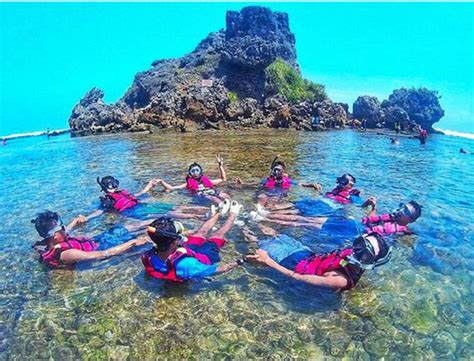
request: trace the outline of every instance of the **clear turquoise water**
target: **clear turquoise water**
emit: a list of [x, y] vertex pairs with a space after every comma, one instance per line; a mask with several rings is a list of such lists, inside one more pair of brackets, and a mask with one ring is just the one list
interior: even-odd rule
[[[19, 139], [0, 149], [0, 192], [2, 196], [0, 232], [0, 355], [1, 359], [68, 359], [233, 358], [282, 358], [287, 356], [304, 358], [411, 359], [472, 359], [474, 339], [473, 273], [474, 265], [472, 212], [473, 208], [474, 156], [458, 154], [460, 146], [474, 151], [473, 140], [443, 136], [432, 136], [426, 146], [420, 146], [417, 141], [402, 138], [399, 146], [391, 145], [386, 137], [374, 134], [345, 131], [322, 133], [265, 130], [229, 133], [219, 132], [180, 134], [127, 134], [71, 139], [67, 137]], [[46, 271], [39, 263], [31, 245], [38, 238], [30, 222], [38, 210], [50, 209], [58, 211], [66, 222], [78, 214], [94, 211], [99, 193], [95, 177], [112, 174], [119, 178], [124, 188], [137, 192], [151, 177], [162, 177], [173, 182], [181, 181], [190, 161], [199, 161], [211, 175], [217, 172], [212, 155], [218, 151], [224, 155], [229, 175], [256, 181], [264, 176], [274, 155], [279, 152], [289, 166], [290, 175], [297, 180], [319, 180], [328, 190], [336, 176], [348, 171], [357, 176], [359, 188], [378, 197], [380, 209], [392, 210], [401, 201], [416, 199], [423, 205], [423, 215], [413, 227], [417, 235], [401, 237], [389, 264], [365, 275], [354, 291], [339, 294], [294, 283], [267, 269], [248, 266], [215, 278], [212, 282], [188, 285], [168, 285], [145, 278], [137, 250], [109, 261], [71, 271]], [[229, 242], [222, 255], [226, 262], [249, 250], [238, 226], [229, 233]], [[309, 231], [285, 229], [317, 250], [332, 247], [331, 239]], [[97, 219], [80, 229], [81, 234], [102, 230], [124, 220], [116, 215]], [[251, 211], [255, 189], [239, 190], [228, 188], [229, 192], [245, 205], [245, 212]], [[180, 194], [166, 194], [157, 191], [149, 199], [186, 204], [190, 199]], [[295, 200], [313, 194], [297, 186], [289, 196]], [[362, 215], [362, 210], [349, 208], [348, 213], [357, 217]]]

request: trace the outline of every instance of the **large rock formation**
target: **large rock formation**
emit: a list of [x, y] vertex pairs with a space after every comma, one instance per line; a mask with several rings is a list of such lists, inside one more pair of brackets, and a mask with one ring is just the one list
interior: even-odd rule
[[[182, 130], [245, 127], [282, 127], [313, 130], [342, 126], [348, 121], [347, 106], [333, 103], [325, 96], [324, 87], [304, 80], [301, 76], [296, 59], [295, 38], [289, 27], [288, 14], [275, 12], [263, 7], [245, 7], [240, 12], [228, 11], [226, 19], [226, 29], [211, 34], [199, 44], [194, 51], [178, 59], [166, 59], [153, 62], [151, 69], [137, 74], [131, 86], [117, 103], [108, 105], [103, 102], [103, 92], [94, 87], [73, 109], [69, 122], [73, 136], [109, 132], [142, 130], [151, 125], [162, 127], [175, 127]], [[273, 71], [270, 79], [268, 69]]]
[[[108, 105], [103, 102], [103, 92], [95, 87], [89, 91], [74, 108], [69, 120], [72, 136], [110, 132], [147, 130], [151, 125], [166, 128], [173, 127], [181, 130], [234, 128], [239, 127], [268, 127], [319, 130], [343, 127], [351, 120], [347, 104], [334, 103], [327, 97], [323, 86], [303, 79], [296, 59], [295, 38], [289, 27], [288, 16], [284, 13], [272, 12], [269, 8], [251, 6], [243, 8], [240, 12], [231, 11], [227, 12], [225, 29], [210, 34], [189, 54], [177, 59], [167, 59], [154, 61], [151, 68], [136, 75], [130, 87], [118, 102]], [[367, 120], [367, 127], [392, 127], [395, 121], [400, 121], [403, 128], [408, 129], [415, 121], [431, 131], [433, 123], [439, 120], [444, 113], [439, 104], [437, 93], [424, 89], [414, 90], [398, 89], [382, 104], [374, 97], [364, 96], [358, 98], [354, 104], [354, 118]]]
[[437, 91], [431, 91], [425, 88], [413, 89], [408, 89], [402, 88], [393, 91], [389, 98], [381, 103], [376, 97], [366, 96], [359, 96], [353, 105], [353, 117], [359, 120], [366, 120], [368, 128], [384, 127], [393, 129], [395, 122], [399, 122], [403, 130], [411, 130], [416, 123], [433, 133], [432, 125], [437, 122], [444, 116], [444, 112], [439, 103], [439, 97]]

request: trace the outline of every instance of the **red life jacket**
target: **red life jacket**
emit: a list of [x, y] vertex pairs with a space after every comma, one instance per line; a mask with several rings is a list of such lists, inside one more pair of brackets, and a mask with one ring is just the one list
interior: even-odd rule
[[198, 179], [195, 179], [189, 176], [186, 179], [186, 188], [192, 193], [197, 193], [206, 189], [212, 189], [215, 187], [214, 186], [211, 180], [204, 176], [202, 176]]
[[339, 203], [346, 204], [352, 203], [351, 202], [351, 195], [359, 196], [360, 192], [359, 190], [355, 189], [340, 189], [339, 187], [335, 187], [331, 192], [326, 192], [326, 197], [327, 197]]
[[195, 258], [202, 263], [210, 265], [212, 263], [209, 259], [205, 254], [198, 253], [187, 247], [183, 246], [176, 249], [173, 253], [169, 255], [165, 261], [167, 267], [167, 271], [163, 272], [154, 268], [152, 262], [152, 257], [158, 257], [156, 248], [154, 248], [146, 252], [142, 256], [142, 262], [145, 268], [146, 273], [155, 278], [177, 282], [183, 282], [187, 280], [181, 278], [177, 276], [176, 271], [176, 266], [180, 261], [186, 257], [191, 257]]
[[90, 239], [86, 238], [79, 237], [77, 238], [69, 238], [65, 241], [57, 244], [49, 250], [43, 251], [38, 251], [40, 255], [40, 261], [49, 267], [55, 268], [66, 267], [66, 265], [60, 259], [62, 252], [71, 249], [75, 249], [87, 252], [95, 251], [98, 247], [98, 244]]
[[291, 180], [288, 176], [283, 176], [281, 180], [278, 180], [275, 176], [271, 175], [265, 180], [264, 187], [273, 189], [274, 188], [278, 187], [287, 189], [291, 187]]
[[321, 276], [330, 271], [338, 271], [344, 274], [348, 281], [348, 285], [342, 290], [347, 290], [354, 287], [363, 273], [363, 270], [346, 262], [346, 258], [352, 254], [352, 248], [348, 248], [341, 250], [337, 250], [330, 253], [319, 255], [314, 254], [298, 263], [293, 271], [299, 274], [304, 274]]
[[383, 236], [385, 235], [389, 235], [397, 233], [410, 233], [407, 227], [398, 224], [394, 222], [390, 214], [383, 214], [379, 216], [371, 216], [362, 218], [362, 222], [366, 227], [366, 233], [374, 232], [379, 234]]
[[106, 196], [107, 197], [113, 200], [113, 204], [112, 207], [119, 212], [122, 212], [137, 205], [138, 204], [138, 200], [135, 196], [124, 190], [119, 191], [107, 193]]

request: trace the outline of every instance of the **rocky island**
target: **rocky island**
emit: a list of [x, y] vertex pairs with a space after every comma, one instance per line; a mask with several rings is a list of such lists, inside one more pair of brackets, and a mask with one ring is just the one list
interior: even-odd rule
[[228, 11], [226, 17], [226, 29], [209, 34], [207, 38], [200, 42], [194, 51], [180, 58], [153, 61], [151, 69], [136, 74], [133, 82], [122, 98], [114, 104], [105, 104], [103, 100], [104, 92], [97, 88], [90, 89], [73, 109], [69, 121], [72, 136], [80, 136], [107, 132], [142, 131], [154, 126], [164, 128], [174, 128], [184, 131], [199, 129], [253, 128], [262, 127], [320, 130], [339, 128], [365, 120], [368, 127], [393, 127], [394, 122], [400, 122], [402, 129], [409, 129], [415, 122], [432, 132], [432, 124], [438, 121], [444, 114], [440, 106], [437, 93], [424, 88], [395, 90], [388, 99], [381, 102], [376, 97], [362, 96], [355, 101], [351, 115], [347, 104], [334, 102], [327, 96], [324, 86], [303, 78], [297, 59], [294, 34], [290, 31], [288, 14], [257, 6], [244, 7], [240, 12]]

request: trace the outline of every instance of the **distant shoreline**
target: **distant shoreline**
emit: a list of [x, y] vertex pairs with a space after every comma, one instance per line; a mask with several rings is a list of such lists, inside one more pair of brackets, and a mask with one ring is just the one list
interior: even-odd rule
[[[37, 132], [18, 133], [5, 136], [0, 136], [0, 140], [9, 140], [30, 137], [40, 136], [47, 135], [47, 131], [35, 131]], [[474, 140], [474, 133], [461, 132], [457, 131], [447, 130], [439, 128], [433, 128], [438, 131], [444, 135], [452, 136], [470, 139]], [[70, 129], [66, 128], [67, 129], [59, 129], [49, 131], [50, 136], [55, 136], [70, 133]], [[369, 132], [376, 133], [380, 133], [382, 132], [387, 134], [385, 135], [393, 135], [390, 133], [385, 132], [381, 129], [370, 129]], [[347, 129], [351, 129], [348, 126]], [[395, 135], [395, 133], [392, 134]]]
[[[35, 131], [37, 132], [18, 133], [5, 136], [0, 136], [1, 141], [2, 140], [8, 140], [21, 138], [30, 137], [40, 136], [44, 135], [48, 135], [48, 131]], [[50, 130], [49, 133], [50, 136], [55, 136], [68, 133], [70, 132], [70, 128], [64, 128], [66, 129], [62, 129]]]

